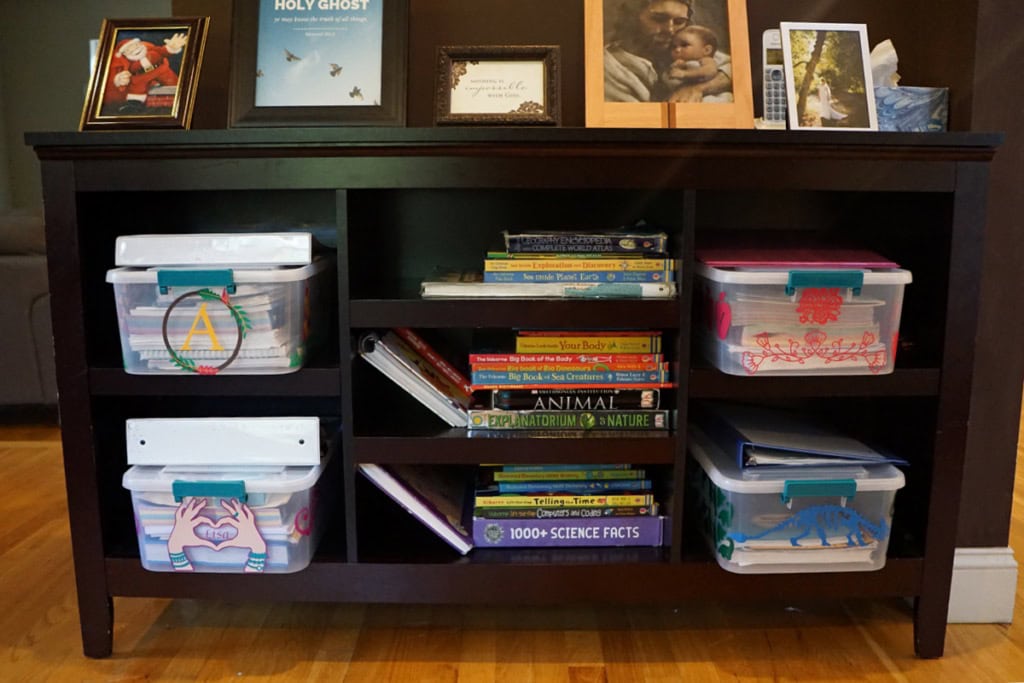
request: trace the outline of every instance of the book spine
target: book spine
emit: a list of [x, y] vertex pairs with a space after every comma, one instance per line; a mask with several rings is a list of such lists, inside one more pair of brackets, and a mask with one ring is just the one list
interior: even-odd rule
[[424, 340], [412, 330], [408, 328], [394, 328], [395, 332], [439, 371], [468, 394], [472, 392], [470, 384], [466, 377], [452, 366], [442, 357]]
[[500, 372], [517, 371], [534, 371], [551, 372], [574, 371], [660, 371], [668, 369], [668, 364], [663, 362], [636, 362], [617, 361], [606, 363], [528, 363], [524, 362], [514, 363], [471, 363], [471, 371], [496, 371]]
[[474, 507], [492, 507], [505, 508], [528, 507], [571, 507], [626, 506], [650, 506], [654, 504], [653, 494], [609, 494], [573, 495], [495, 495], [477, 494], [474, 498]]
[[627, 470], [632, 468], [631, 464], [622, 463], [602, 464], [551, 464], [529, 465], [500, 465], [500, 471], [505, 472], [548, 472], [569, 471], [582, 469], [593, 470]]
[[601, 389], [567, 390], [563, 391], [544, 389], [500, 389], [492, 391], [491, 405], [492, 409], [511, 410], [608, 410], [631, 409], [658, 409], [660, 402], [660, 391], [656, 389]]
[[410, 371], [422, 381], [431, 386], [444, 398], [466, 408], [471, 402], [471, 391], [464, 390], [461, 383], [457, 384], [451, 380], [394, 332], [390, 331], [382, 336], [376, 344], [382, 348], [398, 363]]
[[640, 546], [660, 546], [663, 542], [663, 518], [650, 516], [626, 518], [609, 517], [585, 519], [581, 518], [561, 519], [495, 519], [473, 518], [473, 539], [476, 547]]
[[673, 271], [661, 270], [577, 270], [568, 269], [562, 270], [536, 269], [532, 271], [521, 271], [501, 272], [486, 271], [482, 280], [486, 283], [589, 283], [622, 282], [630, 283], [643, 282], [674, 282], [675, 275]]
[[473, 353], [468, 356], [471, 365], [490, 363], [514, 364], [521, 363], [609, 364], [618, 363], [659, 363], [663, 361], [662, 354], [499, 354]]
[[474, 517], [489, 519], [579, 519], [610, 517], [627, 517], [650, 516], [656, 514], [656, 506], [596, 506], [592, 507], [564, 508], [544, 507], [507, 508], [487, 507], [474, 507], [473, 512]]
[[584, 493], [598, 491], [644, 491], [652, 489], [652, 481], [642, 480], [577, 481], [542, 481], [520, 482], [497, 482], [498, 493], [535, 493], [547, 491], [556, 491], [566, 493]]
[[474, 370], [471, 374], [472, 385], [477, 389], [485, 385], [517, 384], [532, 383], [552, 385], [565, 384], [614, 384], [661, 383], [669, 380], [669, 373], [663, 369], [653, 371], [598, 371], [590, 370], [568, 371], [520, 371]]
[[659, 271], [663, 272], [676, 270], [676, 263], [675, 259], [661, 258], [620, 259], [606, 258], [551, 259], [547, 258], [484, 259], [484, 272], [542, 271]]
[[645, 469], [602, 469], [594, 470], [580, 469], [578, 470], [524, 471], [498, 471], [491, 474], [495, 481], [575, 481], [598, 480], [618, 480], [641, 479], [645, 478]]
[[525, 410], [519, 411], [493, 410], [469, 410], [469, 429], [515, 430], [554, 429], [607, 430], [651, 430], [668, 429], [670, 425], [669, 410], [562, 411], [558, 410], [544, 411]]
[[661, 353], [661, 336], [642, 337], [638, 336], [610, 336], [574, 337], [516, 336], [515, 353]]
[[666, 233], [642, 234], [621, 233], [615, 234], [575, 233], [508, 233], [504, 234], [505, 245], [508, 252], [592, 252], [615, 253], [659, 253], [667, 251], [667, 237]]

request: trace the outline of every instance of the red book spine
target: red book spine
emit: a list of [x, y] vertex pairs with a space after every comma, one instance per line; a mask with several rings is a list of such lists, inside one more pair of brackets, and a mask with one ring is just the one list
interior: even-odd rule
[[409, 328], [394, 328], [395, 333], [416, 350], [426, 360], [451, 381], [461, 388], [468, 394], [472, 394], [473, 388], [469, 380], [453, 367], [419, 336]]

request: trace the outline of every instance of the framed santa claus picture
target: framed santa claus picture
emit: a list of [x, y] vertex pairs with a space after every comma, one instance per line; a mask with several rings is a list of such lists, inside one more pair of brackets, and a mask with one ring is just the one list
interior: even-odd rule
[[96, 62], [88, 87], [79, 130], [109, 130], [165, 128], [186, 129], [190, 126], [208, 26], [208, 17], [178, 17], [174, 18], [120, 19], [107, 19], [102, 23]]

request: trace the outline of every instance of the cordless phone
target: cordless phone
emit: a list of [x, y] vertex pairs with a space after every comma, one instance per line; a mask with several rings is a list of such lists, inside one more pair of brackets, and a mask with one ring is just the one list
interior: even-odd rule
[[763, 121], [766, 126], [775, 127], [785, 127], [787, 116], [787, 97], [781, 34], [779, 29], [769, 29], [764, 31], [762, 36], [763, 76]]

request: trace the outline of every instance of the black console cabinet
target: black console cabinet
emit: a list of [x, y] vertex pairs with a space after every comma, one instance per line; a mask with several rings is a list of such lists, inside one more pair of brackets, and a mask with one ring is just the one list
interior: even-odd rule
[[[112, 652], [112, 596], [389, 602], [555, 604], [584, 601], [670, 603], [700, 598], [913, 596], [915, 648], [922, 657], [942, 654], [966, 440], [977, 325], [989, 162], [1000, 139], [996, 135], [722, 131], [341, 129], [293, 129], [90, 134], [29, 134], [42, 163], [65, 466], [85, 653], [98, 658]], [[897, 503], [888, 561], [881, 571], [843, 574], [737, 575], [722, 571], [694, 536], [684, 499], [686, 416], [694, 402], [722, 398], [800, 404], [843, 416], [853, 431], [885, 440], [913, 462]], [[342, 418], [343, 500], [309, 569], [288, 576], [148, 573], [139, 563], [129, 493], [119, 485], [125, 463], [124, 420], [132, 416], [309, 414]], [[335, 236], [339, 263], [337, 343], [297, 373], [282, 376], [130, 377], [121, 368], [114, 301], [103, 274], [113, 265], [115, 237], [122, 234], [274, 229], [310, 225]], [[664, 329], [670, 356], [680, 367], [676, 406], [681, 427], [666, 439], [467, 439], [463, 430], [448, 429], [356, 356], [353, 343], [363, 329], [406, 325], [455, 345], [481, 330], [570, 325]], [[914, 281], [906, 290], [896, 371], [888, 376], [751, 378], [727, 376], [712, 369], [691, 350], [694, 247], [711, 240], [790, 237], [794, 234], [874, 248], [913, 272]], [[630, 461], [659, 467], [674, 483], [670, 544], [662, 549], [475, 551], [463, 558], [388, 507], [355, 473], [359, 462], [423, 462], [446, 466], [487, 462], [564, 462], [578, 458], [590, 462]], [[680, 265], [678, 301], [422, 300], [416, 284], [439, 265], [472, 269], [505, 228], [611, 227], [642, 218], [667, 230]]]

